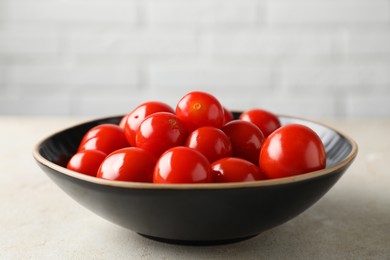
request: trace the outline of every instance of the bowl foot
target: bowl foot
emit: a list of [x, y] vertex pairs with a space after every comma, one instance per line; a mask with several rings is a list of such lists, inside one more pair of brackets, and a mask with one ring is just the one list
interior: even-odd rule
[[258, 234], [242, 237], [230, 239], [214, 240], [180, 240], [163, 238], [137, 233], [140, 235], [149, 239], [150, 239], [161, 242], [172, 244], [182, 245], [201, 246], [209, 246], [226, 244], [239, 242], [242, 241], [252, 238], [258, 235]]

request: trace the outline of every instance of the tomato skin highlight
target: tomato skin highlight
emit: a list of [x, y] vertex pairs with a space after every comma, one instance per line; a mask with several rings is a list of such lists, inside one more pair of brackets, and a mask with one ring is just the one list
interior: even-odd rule
[[260, 150], [262, 146], [265, 139], [260, 129], [255, 125], [253, 123], [241, 120], [234, 120], [222, 126], [222, 131], [227, 135], [232, 145], [232, 156], [248, 160], [256, 165], [258, 165]]
[[227, 182], [238, 182], [253, 181], [262, 180], [266, 178], [261, 172], [258, 166], [244, 159], [233, 157], [222, 158], [222, 159], [218, 160], [211, 164], [212, 173], [213, 173], [214, 182], [222, 183]]
[[133, 147], [126, 147], [128, 148], [123, 148], [116, 151], [107, 156], [105, 160], [102, 163], [97, 173], [96, 177], [109, 180], [125, 181], [140, 182], [152, 182], [154, 166], [157, 160], [156, 156], [149, 152], [139, 148]]
[[101, 164], [106, 157], [106, 155], [104, 152], [97, 150], [84, 150], [78, 152], [71, 157], [67, 164], [67, 168], [74, 171], [91, 176], [96, 176], [99, 168]]
[[162, 102], [156, 101], [150, 101], [142, 104], [138, 106], [125, 116], [127, 119], [122, 120], [123, 128], [124, 128], [125, 136], [127, 140], [131, 146], [136, 146], [136, 140], [135, 142], [136, 134], [137, 130], [142, 121], [148, 116], [158, 112], [166, 112], [174, 114], [174, 111], [172, 107]]
[[221, 104], [215, 96], [205, 92], [195, 91], [187, 94], [181, 98], [177, 104], [176, 109], [176, 114], [178, 118], [182, 120], [188, 132], [191, 132], [202, 126], [212, 126], [217, 128], [221, 128], [224, 123], [224, 113], [223, 108]]
[[187, 137], [186, 146], [194, 149], [202, 153], [208, 159], [210, 163], [222, 158], [232, 156], [232, 147], [231, 143], [229, 139], [223, 131], [217, 128], [208, 126], [198, 128], [194, 131]]
[[244, 112], [240, 115], [239, 119], [253, 123], [260, 128], [265, 137], [269, 136], [270, 134], [281, 126], [281, 124], [277, 116], [274, 114], [266, 110], [262, 109], [252, 109]]
[[92, 128], [84, 135], [82, 140], [78, 148], [78, 152], [85, 150], [99, 150], [103, 152], [107, 155], [116, 150], [121, 148], [128, 147], [129, 145], [125, 137], [123, 129], [119, 126], [114, 124], [102, 124]]
[[[120, 121], [118, 125], [123, 129], [125, 129], [125, 127], [127, 120], [129, 116], [129, 114], [127, 114], [123, 116]], [[129, 143], [130, 145], [130, 142]]]
[[208, 183], [212, 182], [212, 176], [210, 166], [210, 164], [205, 156], [199, 152], [191, 148], [182, 146], [174, 147], [168, 150], [159, 158], [154, 170], [153, 178], [153, 182], [156, 183]]
[[326, 154], [324, 146], [319, 136], [310, 128], [299, 124], [288, 124], [276, 130], [265, 140], [259, 158], [260, 169], [269, 179], [277, 178], [288, 177], [322, 169], [326, 167]]
[[157, 112], [145, 118], [140, 125], [136, 133], [136, 147], [144, 149], [153, 153], [158, 157], [163, 153], [170, 148], [175, 146], [179, 146], [183, 145], [187, 137], [187, 133], [184, 125], [178, 117], [171, 113], [165, 112]]

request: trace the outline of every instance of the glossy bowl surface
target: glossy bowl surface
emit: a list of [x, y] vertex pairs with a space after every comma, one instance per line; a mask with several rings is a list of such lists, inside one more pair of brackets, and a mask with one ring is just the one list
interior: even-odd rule
[[[74, 154], [83, 135], [92, 127], [104, 123], [118, 123], [122, 116], [116, 116], [90, 121], [65, 129], [46, 138], [35, 146], [33, 155], [38, 164], [51, 179], [72, 198], [98, 215], [110, 221], [147, 237], [168, 242], [190, 244], [212, 244], [225, 243], [240, 240], [254, 236], [266, 230], [284, 223], [300, 214], [314, 204], [333, 186], [352, 163], [357, 154], [357, 145], [352, 139], [336, 130], [322, 124], [302, 119], [286, 116], [279, 116], [282, 124], [297, 123], [309, 126], [322, 138], [327, 154], [327, 165], [325, 169], [292, 177], [253, 182], [214, 184], [160, 184], [125, 182], [104, 180], [76, 173], [65, 168], [67, 161]], [[235, 118], [240, 114], [235, 112]]]

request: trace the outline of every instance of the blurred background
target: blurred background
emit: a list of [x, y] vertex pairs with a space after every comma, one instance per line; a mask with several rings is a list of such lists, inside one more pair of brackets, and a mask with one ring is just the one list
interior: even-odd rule
[[216, 95], [225, 106], [238, 110], [260, 107], [279, 113], [308, 117], [390, 117], [390, 0], [165, 0], [0, 0], [0, 115], [77, 115], [100, 116], [126, 113], [142, 102], [150, 100], [161, 100], [174, 106], [181, 96], [192, 90], [204, 90]]

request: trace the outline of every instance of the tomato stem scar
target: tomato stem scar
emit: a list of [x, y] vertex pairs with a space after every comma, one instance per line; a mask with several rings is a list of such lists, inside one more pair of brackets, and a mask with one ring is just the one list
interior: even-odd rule
[[196, 103], [194, 104], [193, 105], [193, 109], [196, 110], [200, 110], [202, 106], [200, 103]]

